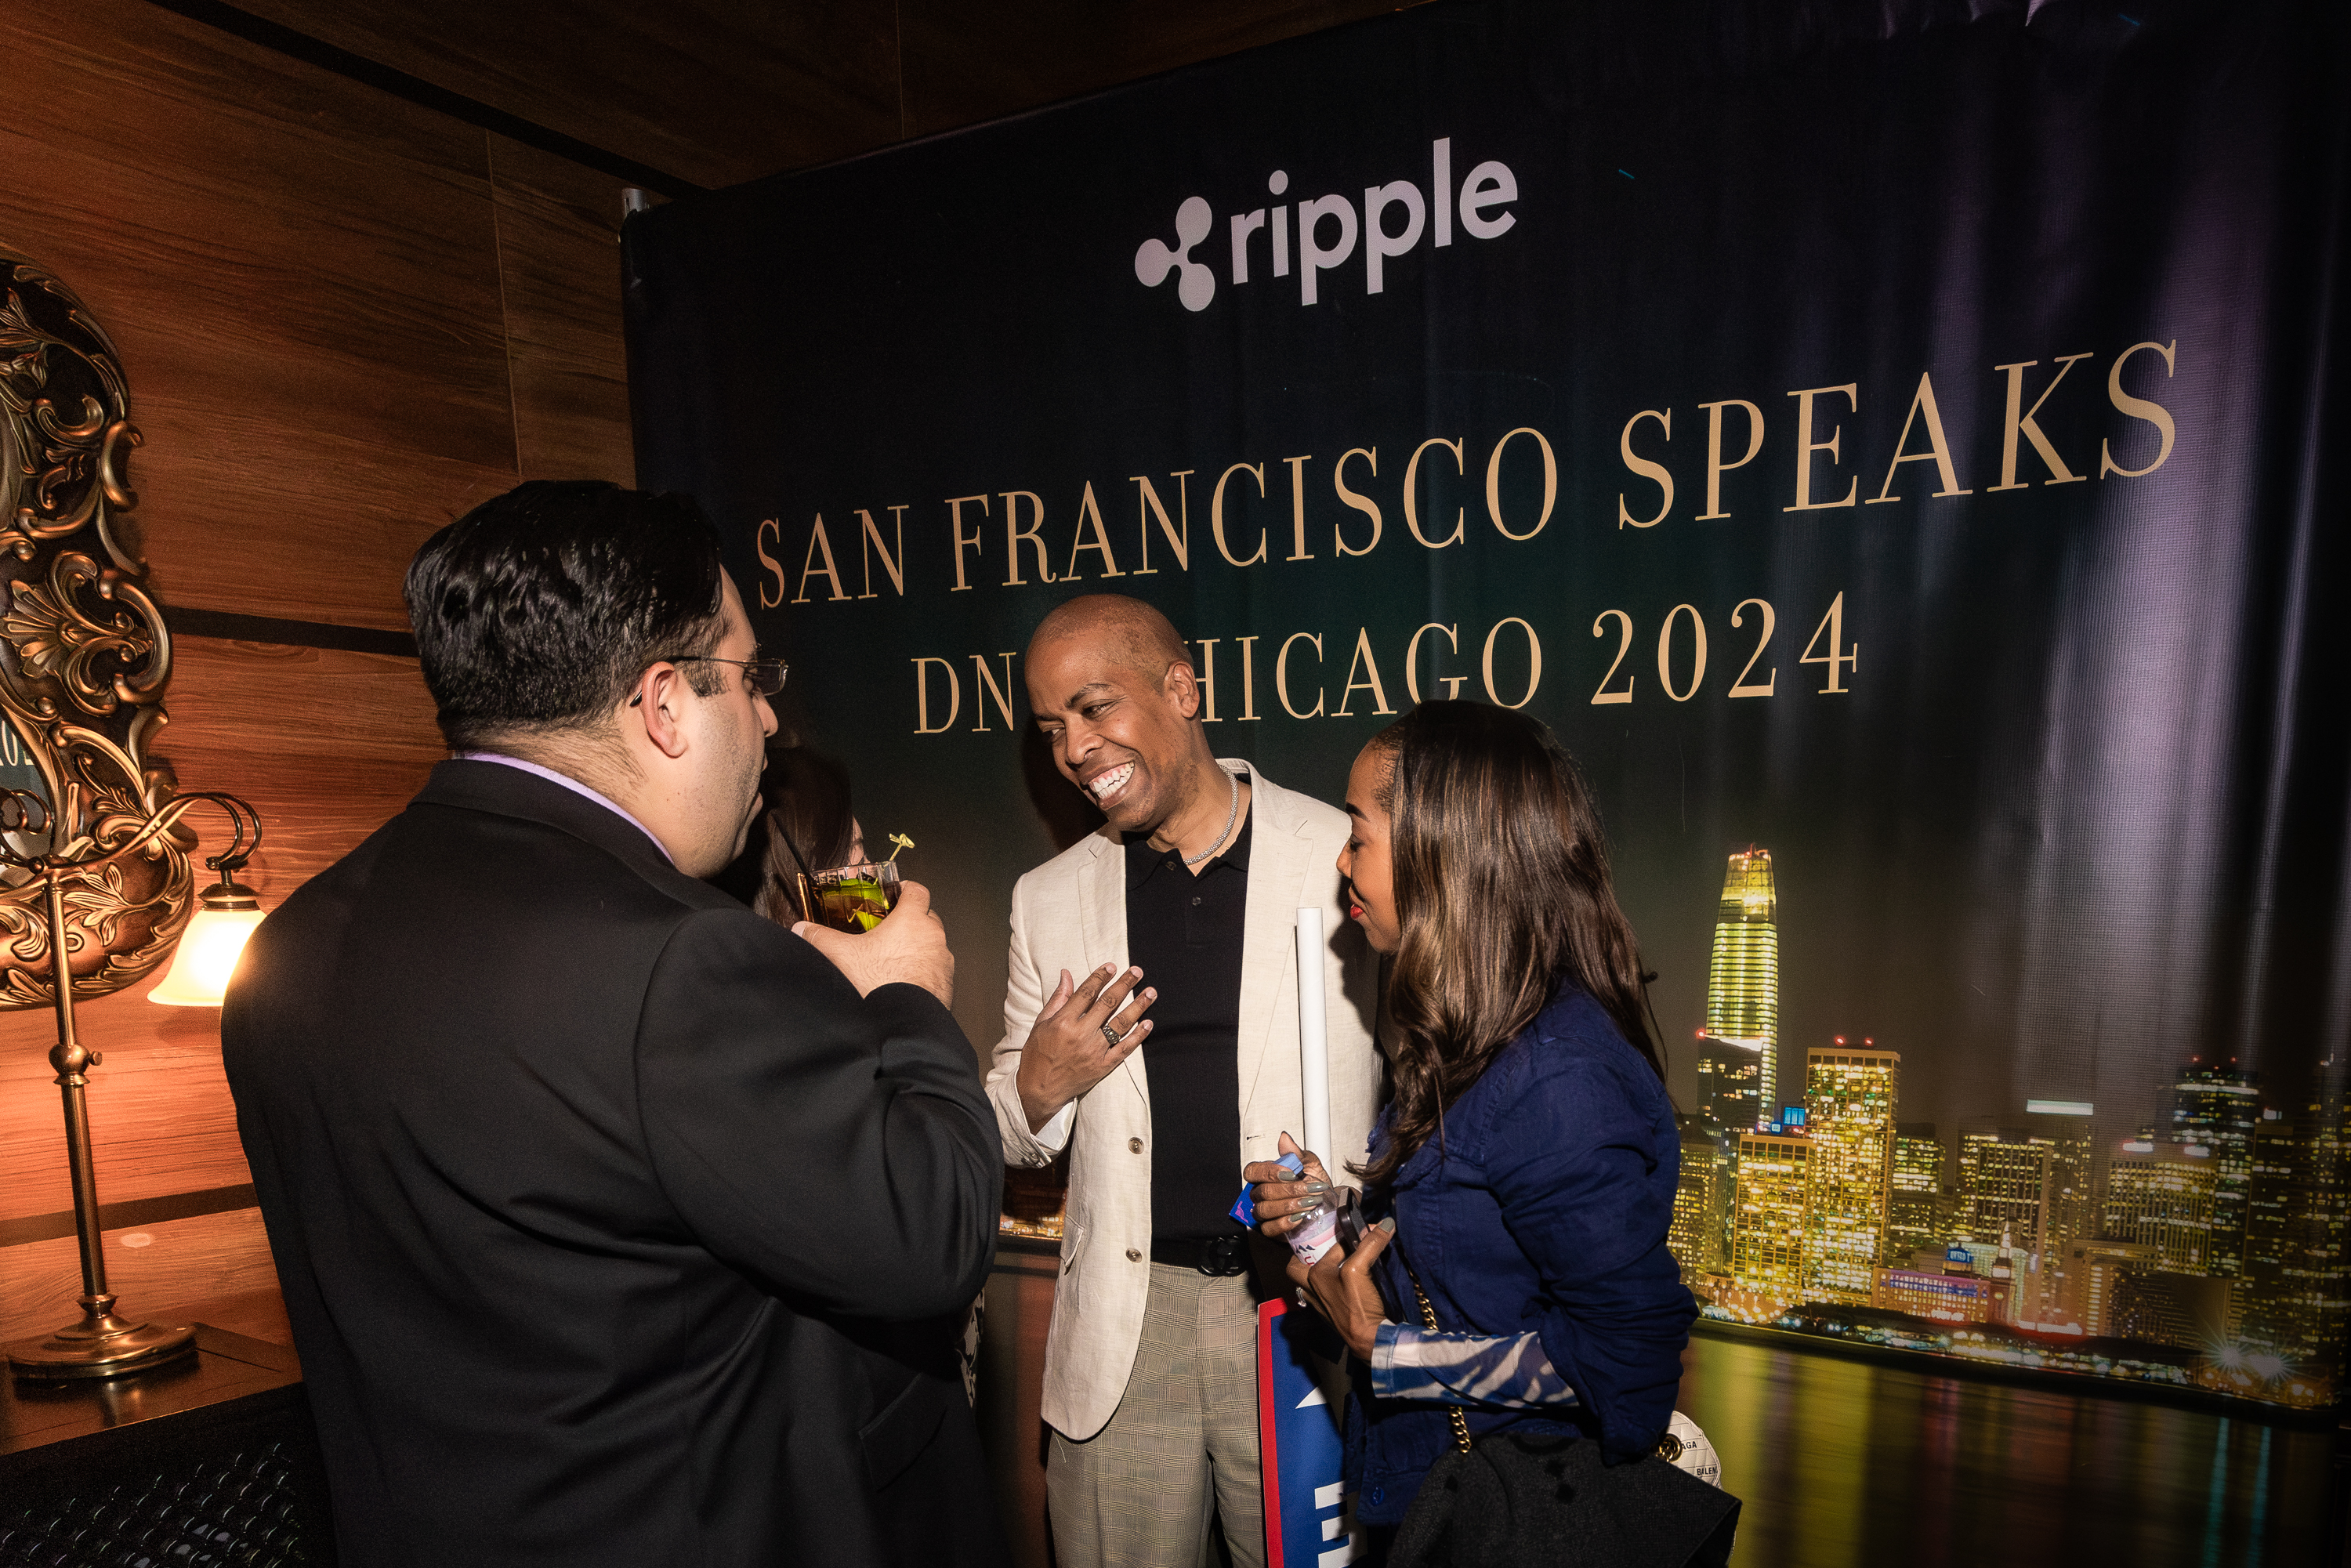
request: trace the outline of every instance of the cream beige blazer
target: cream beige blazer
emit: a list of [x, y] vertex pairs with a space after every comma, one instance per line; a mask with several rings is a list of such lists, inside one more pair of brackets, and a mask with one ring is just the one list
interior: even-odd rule
[[[1332, 1150], [1320, 1152], [1335, 1164], [1363, 1158], [1383, 1079], [1374, 1043], [1376, 961], [1342, 906], [1335, 860], [1349, 833], [1343, 812], [1277, 786], [1247, 763], [1220, 758], [1221, 767], [1253, 779], [1252, 831], [1239, 1007], [1237, 1086], [1241, 1134], [1232, 1169], [1237, 1197], [1245, 1163], [1274, 1158], [1282, 1131], [1302, 1139], [1295, 949], [1296, 909], [1310, 904], [1323, 908], [1326, 946], [1321, 976], [1328, 1017]], [[1153, 1135], [1145, 1044], [1077, 1102], [1071, 1128], [1069, 1198], [1043, 1375], [1043, 1419], [1072, 1440], [1089, 1438], [1103, 1428], [1122, 1399], [1139, 1342], [1148, 1289]], [[1127, 965], [1123, 847], [1108, 826], [1021, 878], [1013, 894], [1005, 1038], [996, 1046], [987, 1087], [998, 1114], [1008, 1164], [1041, 1167], [1057, 1155], [1029, 1134], [1015, 1082], [1028, 1032], [1065, 967], [1080, 978], [1101, 964]]]

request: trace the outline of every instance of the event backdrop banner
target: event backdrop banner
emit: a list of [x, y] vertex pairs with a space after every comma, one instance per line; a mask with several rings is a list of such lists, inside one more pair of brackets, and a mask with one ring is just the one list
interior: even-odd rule
[[959, 956], [958, 1013], [983, 1053], [997, 1040], [1010, 883], [1096, 821], [1029, 726], [1021, 653], [1045, 612], [1081, 592], [1131, 593], [1163, 608], [1191, 642], [1217, 750], [1332, 800], [1364, 741], [1419, 699], [1458, 697], [1526, 709], [1557, 729], [1590, 777], [1647, 964], [1685, 1144], [1673, 1246], [1708, 1315], [1788, 1332], [2308, 1406], [2336, 1399], [2351, 1281], [2345, 1087], [2351, 1019], [2351, 768], [2339, 446], [2346, 104], [2338, 23], [2277, 5], [2005, 3], [1596, 7], [1447, 0], [990, 125], [650, 211], [624, 234], [641, 482], [704, 500], [768, 646], [792, 660], [785, 721], [850, 768], [868, 839], [911, 837], [900, 865], [935, 889]]

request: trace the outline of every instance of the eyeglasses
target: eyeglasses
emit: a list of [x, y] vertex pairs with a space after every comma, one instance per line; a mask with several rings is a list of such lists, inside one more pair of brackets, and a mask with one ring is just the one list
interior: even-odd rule
[[746, 678], [756, 691], [764, 695], [778, 695], [784, 687], [789, 671], [789, 663], [779, 659], [739, 660], [708, 656], [688, 655], [669, 659], [668, 663], [711, 662], [737, 664], [744, 671]]

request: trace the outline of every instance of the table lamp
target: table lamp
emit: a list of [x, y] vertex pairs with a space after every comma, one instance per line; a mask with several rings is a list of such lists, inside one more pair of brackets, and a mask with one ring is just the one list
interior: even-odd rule
[[[176, 793], [172, 770], [147, 749], [162, 726], [173, 663], [172, 639], [127, 521], [139, 504], [128, 464], [144, 440], [131, 417], [127, 376], [94, 312], [51, 268], [0, 245], [0, 1011], [52, 1005], [57, 1041], [48, 1055], [62, 1097], [82, 1278], [81, 1321], [51, 1335], [0, 1346], [16, 1374], [28, 1379], [106, 1378], [170, 1363], [193, 1350], [193, 1330], [120, 1318], [107, 1283], [86, 1103], [89, 1074], [100, 1060], [78, 1039], [75, 1004], [147, 980], [178, 946], [177, 963], [157, 995], [186, 1005], [216, 1000], [235, 955], [214, 933], [222, 923], [253, 925], [258, 904], [233, 877], [260, 843], [253, 808], [224, 793]], [[193, 839], [179, 824], [205, 802], [227, 812], [236, 831], [228, 849], [206, 862], [223, 877], [197, 908]]]
[[12, 842], [51, 834], [53, 817], [47, 800], [27, 791], [0, 790], [0, 861], [34, 873], [44, 883], [57, 1040], [49, 1055], [62, 1094], [83, 1286], [81, 1320], [41, 1339], [16, 1342], [5, 1347], [8, 1361], [18, 1376], [55, 1379], [123, 1375], [171, 1362], [194, 1350], [193, 1326], [141, 1323], [118, 1316], [107, 1280], [86, 1105], [87, 1071], [100, 1061], [77, 1037], [67, 916], [59, 875], [137, 852], [172, 828], [196, 805], [208, 802], [226, 811], [235, 829], [231, 846], [204, 862], [223, 881], [206, 893], [182, 936], [172, 969], [151, 997], [182, 1005], [217, 1005], [243, 942], [261, 918], [256, 896], [233, 878], [260, 846], [260, 821], [250, 804], [225, 792], [193, 792], [171, 798], [123, 841], [100, 853], [87, 835], [39, 854], [19, 853]]
[[[172, 962], [164, 978], [147, 994], [150, 1001], [171, 1006], [219, 1007], [223, 1002], [227, 983], [246, 942], [264, 917], [254, 891], [234, 881], [231, 869], [223, 869], [220, 882], [199, 894], [199, 906], [181, 936]], [[256, 825], [255, 845], [259, 843]]]

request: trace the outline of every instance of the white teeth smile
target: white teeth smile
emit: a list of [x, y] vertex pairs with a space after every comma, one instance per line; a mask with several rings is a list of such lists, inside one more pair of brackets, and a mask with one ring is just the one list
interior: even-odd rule
[[1105, 802], [1123, 788], [1134, 775], [1134, 764], [1126, 764], [1105, 771], [1096, 776], [1087, 783], [1086, 787], [1098, 803]]

